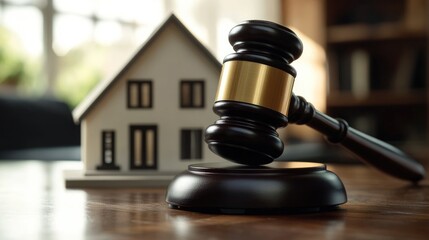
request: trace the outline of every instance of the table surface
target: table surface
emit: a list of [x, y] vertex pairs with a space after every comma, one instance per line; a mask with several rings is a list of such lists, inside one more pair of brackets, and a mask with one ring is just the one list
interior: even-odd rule
[[161, 239], [316, 239], [429, 239], [429, 181], [426, 179], [416, 186], [384, 175], [364, 165], [328, 165], [328, 169], [334, 172], [343, 180], [348, 194], [348, 202], [335, 211], [300, 214], [278, 215], [222, 215], [198, 213], [170, 209], [164, 201], [165, 189], [64, 189], [63, 170], [81, 168], [81, 162], [61, 161], [50, 162], [36, 161], [0, 161], [0, 239]]

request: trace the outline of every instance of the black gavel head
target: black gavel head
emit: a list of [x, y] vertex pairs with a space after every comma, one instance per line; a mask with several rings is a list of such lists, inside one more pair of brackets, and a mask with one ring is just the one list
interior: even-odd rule
[[296, 70], [289, 64], [301, 55], [303, 48], [302, 43], [293, 31], [280, 25], [265, 21], [254, 20], [244, 22], [231, 29], [229, 36], [229, 40], [235, 52], [225, 57], [213, 111], [221, 118], [206, 129], [205, 140], [212, 152], [232, 162], [248, 165], [261, 165], [270, 163], [283, 152], [283, 143], [275, 129], [284, 127], [288, 124], [287, 114], [292, 93], [293, 83], [296, 76]]

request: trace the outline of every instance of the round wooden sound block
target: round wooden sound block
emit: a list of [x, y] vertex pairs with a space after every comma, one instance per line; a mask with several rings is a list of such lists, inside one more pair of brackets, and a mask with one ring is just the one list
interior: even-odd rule
[[239, 214], [262, 212], [304, 212], [330, 209], [346, 202], [347, 198], [345, 189], [339, 177], [326, 169], [326, 165], [320, 163], [298, 162], [275, 162], [262, 166], [246, 166], [225, 162], [220, 163], [210, 163], [189, 165], [188, 170], [176, 176], [170, 184], [167, 191], [166, 200], [172, 208], [192, 211], [215, 212]]

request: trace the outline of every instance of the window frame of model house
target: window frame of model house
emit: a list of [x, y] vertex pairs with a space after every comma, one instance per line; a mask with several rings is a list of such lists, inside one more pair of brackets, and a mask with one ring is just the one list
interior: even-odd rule
[[127, 83], [127, 108], [130, 109], [149, 109], [153, 108], [153, 82], [154, 81], [145, 79], [146, 80], [128, 80]]
[[180, 132], [180, 154], [181, 160], [202, 160], [203, 158], [203, 129], [201, 128], [183, 128]]
[[129, 127], [130, 147], [129, 145], [130, 157], [130, 170], [154, 170], [158, 168], [158, 125], [130, 125]]
[[205, 108], [205, 81], [201, 79], [195, 80], [191, 80], [187, 79], [185, 80], [181, 80], [180, 83], [180, 89], [179, 87], [180, 95], [180, 107], [183, 108]]

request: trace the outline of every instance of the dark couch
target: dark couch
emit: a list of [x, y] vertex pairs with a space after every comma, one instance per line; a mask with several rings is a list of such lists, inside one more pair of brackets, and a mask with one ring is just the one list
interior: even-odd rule
[[[3, 96], [0, 96], [0, 158], [4, 159], [19, 158], [23, 155], [33, 159], [44, 158], [49, 158], [49, 150], [58, 153], [58, 149], [72, 147], [78, 147], [80, 144], [80, 127], [73, 122], [71, 111], [69, 107], [64, 103], [55, 99], [49, 98], [42, 98], [32, 99], [13, 96]], [[64, 155], [71, 155], [68, 153], [64, 152]], [[32, 150], [35, 154], [30, 154]], [[73, 155], [76, 155], [76, 151], [74, 151]], [[58, 155], [61, 156], [61, 150]]]

